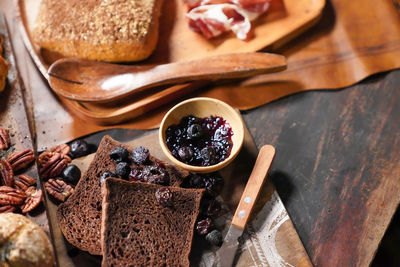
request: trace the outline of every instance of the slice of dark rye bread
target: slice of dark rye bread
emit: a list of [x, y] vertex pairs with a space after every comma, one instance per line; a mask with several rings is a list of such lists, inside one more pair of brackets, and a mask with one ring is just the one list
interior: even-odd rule
[[[126, 148], [130, 152], [135, 148], [120, 143], [114, 140], [109, 136], [104, 136], [100, 144], [93, 160], [83, 175], [75, 188], [75, 193], [68, 198], [67, 201], [59, 205], [57, 211], [57, 218], [59, 226], [67, 241], [76, 247], [91, 254], [97, 255], [101, 255], [100, 233], [101, 215], [101, 204], [102, 200], [101, 193], [101, 185], [99, 179], [100, 175], [106, 171], [114, 171], [116, 164], [109, 156], [110, 152], [115, 148], [119, 146]], [[178, 169], [151, 156], [148, 159], [152, 162], [157, 162], [165, 167], [170, 179], [170, 186], [179, 186], [190, 173]], [[132, 163], [131, 169], [139, 166]]]
[[101, 242], [103, 254], [102, 267], [132, 266], [189, 266], [189, 255], [191, 248], [195, 224], [199, 211], [200, 203], [204, 189], [187, 189], [175, 187], [167, 187], [173, 194], [171, 207], [165, 207], [159, 204], [154, 193], [163, 186], [139, 182], [130, 182], [113, 178], [107, 178], [102, 186], [103, 203], [101, 234]]

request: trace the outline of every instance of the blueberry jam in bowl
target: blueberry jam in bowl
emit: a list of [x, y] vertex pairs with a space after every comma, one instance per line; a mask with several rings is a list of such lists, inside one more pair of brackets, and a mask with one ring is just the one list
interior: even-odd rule
[[219, 100], [211, 98], [200, 97], [186, 100], [173, 107], [164, 117], [161, 123], [159, 133], [159, 140], [163, 151], [172, 162], [180, 167], [190, 171], [203, 173], [214, 172], [226, 166], [236, 157], [240, 150], [244, 139], [244, 125], [241, 117], [237, 111], [227, 104]]

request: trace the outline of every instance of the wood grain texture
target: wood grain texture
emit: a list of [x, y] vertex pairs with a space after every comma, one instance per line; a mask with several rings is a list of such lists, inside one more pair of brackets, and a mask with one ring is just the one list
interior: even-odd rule
[[[264, 184], [265, 180], [273, 159], [275, 155], [275, 148], [269, 145], [265, 145], [261, 147], [254, 166], [242, 195], [240, 199], [232, 220], [232, 225], [236, 226], [240, 229], [245, 229], [247, 223], [249, 219], [253, 209], [256, 201]], [[243, 213], [242, 215], [239, 213]]]
[[[308, 267], [312, 266], [310, 260], [278, 195], [272, 183], [267, 181], [262, 188], [261, 193], [244, 234], [237, 254], [236, 265], [241, 267], [254, 266], [265, 266], [269, 267], [282, 266], [295, 266]], [[244, 147], [233, 163], [220, 171], [225, 183], [222, 193], [218, 200], [224, 202], [222, 211], [216, 223], [219, 229], [225, 229], [229, 227], [233, 212], [237, 205], [244, 189], [257, 155], [257, 149], [248, 131], [246, 131]], [[100, 258], [72, 248], [65, 240], [56, 222], [56, 206], [52, 201], [48, 201], [50, 217], [54, 226], [53, 230], [54, 240], [60, 265], [64, 267], [83, 266], [95, 267], [100, 265]], [[91, 135], [84, 139], [90, 144], [97, 146], [104, 135], [108, 134], [117, 140], [128, 143], [133, 146], [144, 146], [150, 149], [151, 154], [162, 160], [168, 160], [159, 147], [157, 131], [143, 132], [135, 130], [114, 129]], [[215, 255], [203, 238], [195, 237], [190, 256], [191, 266], [211, 267]], [[73, 161], [82, 171], [86, 169], [93, 158], [93, 154]], [[272, 236], [267, 238], [268, 234]]]
[[54, 91], [61, 96], [71, 100], [100, 103], [109, 102], [114, 102], [139, 93], [153, 89], [160, 86], [179, 84], [197, 81], [204, 81], [224, 79], [232, 79], [245, 78], [257, 75], [281, 71], [286, 68], [286, 61], [285, 57], [276, 54], [255, 52], [256, 53], [232, 53], [201, 58], [195, 60], [176, 62], [158, 65], [126, 65], [112, 64], [95, 61], [84, 60], [73, 58], [63, 58], [53, 63], [48, 70], [49, 80], [49, 84]]
[[400, 136], [399, 132], [400, 118], [400, 71], [394, 71], [386, 75], [378, 75], [361, 84], [345, 90], [324, 93], [314, 92], [298, 94], [270, 104], [247, 114], [244, 117], [258, 145], [269, 143], [276, 147], [277, 154], [271, 169], [271, 177], [288, 211], [315, 266], [368, 266], [372, 260], [384, 233], [400, 201]]
[[[0, 12], [0, 34], [3, 39], [3, 55], [9, 67], [9, 70], [4, 91], [0, 93], [0, 126], [9, 129], [11, 140], [11, 145], [9, 149], [0, 151], [0, 159], [6, 159], [15, 151], [21, 151], [29, 148], [35, 152], [33, 126], [32, 121], [29, 120], [27, 112], [26, 103], [24, 96], [25, 89], [20, 79], [11, 45], [10, 37], [8, 33], [5, 18]], [[50, 232], [44, 199], [40, 205], [25, 216], [43, 228], [50, 238]], [[37, 189], [41, 189], [41, 183], [39, 179], [38, 170], [36, 164], [32, 164], [26, 169], [22, 171], [18, 171], [15, 175], [26, 174], [37, 180]]]

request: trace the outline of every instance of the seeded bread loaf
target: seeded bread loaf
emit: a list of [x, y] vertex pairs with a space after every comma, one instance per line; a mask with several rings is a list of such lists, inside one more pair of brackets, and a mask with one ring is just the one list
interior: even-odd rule
[[[101, 185], [99, 177], [106, 171], [114, 171], [116, 164], [110, 157], [110, 152], [117, 147], [125, 147], [130, 153], [134, 148], [123, 144], [113, 140], [110, 136], [105, 136], [101, 142], [94, 158], [90, 165], [83, 175], [75, 188], [75, 192], [63, 203], [58, 206], [57, 213], [58, 224], [66, 239], [73, 245], [80, 249], [96, 255], [101, 255], [100, 234], [101, 210], [101, 204], [102, 200], [101, 193]], [[160, 161], [150, 155], [149, 159], [149, 163], [156, 163], [162, 165], [169, 177], [169, 185], [175, 186], [179, 186], [190, 173], [177, 169], [171, 165]], [[137, 169], [142, 167], [131, 162], [131, 169]]]
[[33, 34], [34, 41], [41, 47], [59, 53], [65, 57], [76, 57], [85, 59], [118, 62], [143, 60], [148, 57], [155, 49], [158, 38], [159, 17], [162, 1], [157, 0], [47, 0], [42, 0]]
[[187, 189], [172, 187], [167, 187], [172, 193], [171, 206], [162, 206], [157, 200], [155, 196], [156, 191], [163, 186], [138, 182], [128, 182], [120, 179], [108, 178], [102, 185], [103, 200], [101, 241], [103, 254], [102, 267], [116, 266], [189, 266], [189, 257], [193, 236], [194, 227], [199, 211], [200, 203], [204, 190], [196, 189]]

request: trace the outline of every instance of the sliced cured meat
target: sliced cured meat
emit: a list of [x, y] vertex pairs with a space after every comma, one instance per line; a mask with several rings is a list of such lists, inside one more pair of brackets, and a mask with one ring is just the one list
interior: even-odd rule
[[268, 10], [271, 0], [185, 0], [188, 10], [187, 16], [189, 20], [189, 25], [191, 29], [202, 34], [207, 38], [211, 38], [219, 35], [227, 31], [231, 30], [236, 34], [237, 38], [244, 40], [248, 39], [251, 28], [251, 21], [255, 19]]

